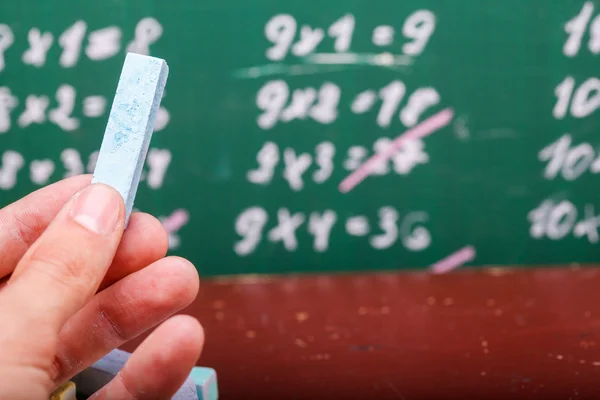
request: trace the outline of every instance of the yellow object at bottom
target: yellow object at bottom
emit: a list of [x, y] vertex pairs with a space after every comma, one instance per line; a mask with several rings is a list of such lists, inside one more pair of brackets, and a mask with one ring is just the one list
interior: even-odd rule
[[75, 383], [69, 381], [62, 385], [54, 391], [51, 395], [49, 400], [76, 400], [76, 387]]

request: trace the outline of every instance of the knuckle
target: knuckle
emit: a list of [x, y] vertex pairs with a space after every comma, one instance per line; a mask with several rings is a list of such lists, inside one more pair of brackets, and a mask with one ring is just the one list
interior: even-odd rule
[[76, 357], [65, 349], [69, 349], [68, 344], [63, 343], [59, 351], [57, 351], [49, 368], [49, 375], [55, 384], [59, 385], [77, 373], [85, 369], [85, 362], [80, 357]]
[[127, 325], [121, 321], [130, 321], [131, 325], [136, 326], [135, 321], [135, 313], [121, 301], [118, 296], [111, 296], [110, 301], [106, 302], [100, 301], [98, 303], [98, 314], [106, 327], [110, 335], [116, 342], [121, 343], [131, 339], [130, 331], [128, 333]]
[[20, 212], [16, 210], [13, 216], [13, 223], [15, 236], [27, 249], [38, 237], [46, 222], [39, 214], [34, 212], [26, 213]]
[[14, 225], [14, 231], [17, 237], [23, 244], [27, 245], [32, 242], [34, 228], [32, 226], [36, 224], [31, 224], [27, 219], [22, 217], [19, 213], [15, 213], [13, 221]]
[[64, 376], [65, 370], [64, 365], [59, 356], [55, 356], [55, 357], [50, 367], [49, 371], [49, 375], [51, 378], [55, 383]]

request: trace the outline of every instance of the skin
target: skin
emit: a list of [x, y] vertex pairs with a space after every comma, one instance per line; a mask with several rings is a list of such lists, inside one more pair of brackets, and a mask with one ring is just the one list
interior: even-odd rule
[[118, 375], [92, 398], [98, 399], [125, 400], [165, 399], [172, 396], [184, 382], [200, 355], [204, 341], [203, 329], [196, 319], [185, 315], [174, 315], [193, 301], [199, 290], [198, 275], [192, 263], [177, 257], [165, 257], [168, 246], [167, 234], [157, 219], [145, 213], [132, 213], [128, 229], [124, 232], [125, 208], [121, 196], [110, 187], [100, 184], [90, 185], [91, 177], [85, 175], [67, 179], [46, 187], [0, 210], [0, 375], [0, 398], [47, 400], [55, 388], [127, 341], [151, 329], [156, 328], [136, 350]]

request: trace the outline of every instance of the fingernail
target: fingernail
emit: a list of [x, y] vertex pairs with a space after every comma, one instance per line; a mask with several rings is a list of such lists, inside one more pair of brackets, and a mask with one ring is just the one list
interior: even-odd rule
[[119, 203], [121, 200], [115, 192], [109, 188], [101, 184], [95, 184], [79, 195], [71, 211], [71, 215], [75, 221], [89, 230], [97, 233], [103, 235], [107, 234], [115, 229], [118, 222], [119, 214]]

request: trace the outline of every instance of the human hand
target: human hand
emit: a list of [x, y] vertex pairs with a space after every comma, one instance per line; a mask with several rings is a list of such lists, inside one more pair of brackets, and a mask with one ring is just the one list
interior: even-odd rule
[[[167, 235], [159, 221], [148, 214], [132, 213], [127, 231], [123, 231], [125, 216], [124, 202], [118, 193], [110, 187], [99, 184], [90, 185], [90, 175], [70, 178], [44, 188], [0, 210], [0, 399], [34, 399], [47, 400], [54, 389], [117, 347], [157, 325], [193, 301], [199, 289], [198, 275], [193, 265], [181, 258], [165, 257], [168, 246]], [[181, 315], [170, 318], [159, 326], [137, 349], [117, 376], [95, 395], [94, 399], [166, 399], [171, 397], [184, 382], [199, 356], [204, 342], [203, 327], [193, 318]]]

